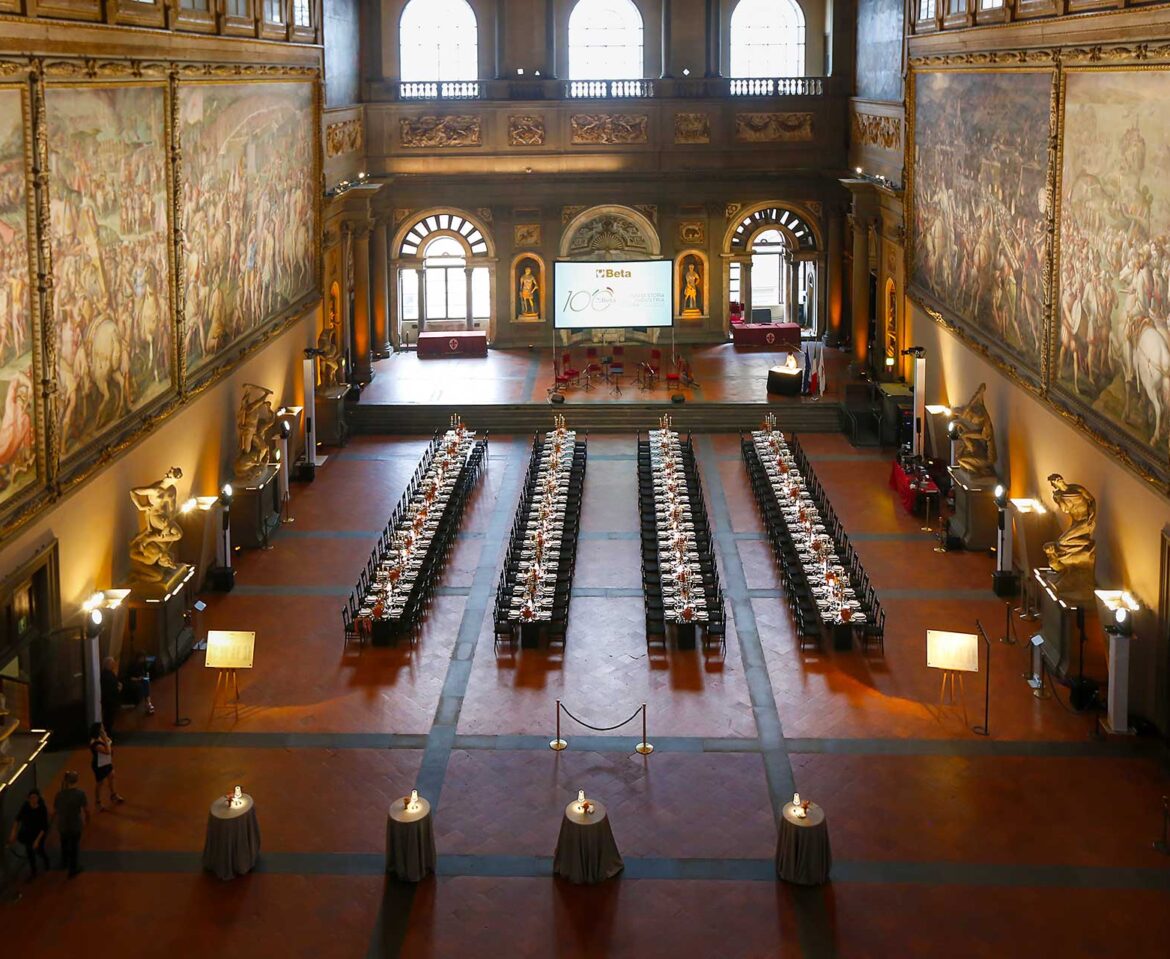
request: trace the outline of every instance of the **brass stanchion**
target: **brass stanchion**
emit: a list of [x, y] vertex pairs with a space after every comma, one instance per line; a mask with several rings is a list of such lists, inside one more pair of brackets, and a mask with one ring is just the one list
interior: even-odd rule
[[646, 706], [644, 702], [641, 709], [642, 713], [642, 719], [643, 733], [641, 742], [635, 746], [635, 751], [640, 754], [644, 755], [648, 755], [653, 752], [654, 746], [647, 741], [647, 729]]
[[551, 749], [557, 751], [561, 751], [568, 747], [567, 741], [561, 738], [560, 723], [560, 718], [561, 702], [558, 698], [556, 702], [556, 738], [548, 743]]

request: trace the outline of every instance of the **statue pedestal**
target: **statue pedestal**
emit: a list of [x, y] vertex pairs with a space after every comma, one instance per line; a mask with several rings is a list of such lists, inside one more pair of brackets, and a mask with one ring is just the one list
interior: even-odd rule
[[131, 593], [125, 603], [129, 612], [129, 658], [122, 656], [122, 662], [129, 662], [139, 650], [156, 657], [156, 666], [164, 672], [169, 672], [185, 660], [193, 645], [194, 633], [184, 617], [193, 599], [191, 592], [195, 570], [194, 566], [182, 565], [165, 581], [154, 583], [131, 582]]
[[327, 446], [339, 447], [344, 445], [348, 434], [345, 419], [345, 397], [349, 388], [343, 385], [317, 389], [315, 396], [315, 405], [317, 418], [316, 429], [316, 437], [319, 442]]
[[1041, 567], [1034, 570], [1040, 609], [1040, 633], [1044, 641], [1041, 649], [1050, 670], [1059, 677], [1065, 677], [1074, 665], [1073, 649], [1079, 638], [1078, 617], [1083, 621], [1083, 608], [1092, 596], [1086, 597], [1083, 593], [1062, 591], [1059, 586], [1059, 576], [1049, 567]]
[[235, 545], [254, 548], [266, 547], [273, 531], [279, 527], [281, 510], [280, 485], [277, 481], [278, 466], [268, 465], [248, 479], [239, 482], [235, 489], [230, 518], [231, 541]]
[[955, 508], [954, 514], [948, 521], [948, 537], [959, 540], [965, 549], [974, 551], [990, 549], [995, 546], [998, 529], [998, 509], [994, 500], [994, 491], [997, 481], [995, 477], [972, 477], [966, 470], [955, 467], [947, 467], [953, 483]]

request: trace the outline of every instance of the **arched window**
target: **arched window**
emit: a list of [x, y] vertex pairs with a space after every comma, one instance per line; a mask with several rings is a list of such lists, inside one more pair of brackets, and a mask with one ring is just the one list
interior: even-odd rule
[[803, 12], [796, 0], [740, 0], [731, 17], [730, 28], [731, 78], [748, 78], [802, 76], [805, 72], [805, 20]]
[[436, 81], [472, 81], [478, 78], [477, 20], [467, 0], [410, 0], [403, 11], [400, 21], [400, 78], [403, 82]]
[[569, 80], [643, 79], [643, 23], [641, 15], [632, 0], [579, 0], [570, 15], [568, 28]]
[[398, 246], [399, 314], [400, 337], [405, 340], [424, 330], [487, 329], [492, 317], [492, 291], [491, 268], [487, 261], [491, 253], [487, 240], [476, 225], [457, 213], [433, 213], [422, 217], [403, 234]]

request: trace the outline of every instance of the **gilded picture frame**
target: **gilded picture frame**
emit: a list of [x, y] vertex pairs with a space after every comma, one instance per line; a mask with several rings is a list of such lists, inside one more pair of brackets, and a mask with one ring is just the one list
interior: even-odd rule
[[[0, 88], [22, 90], [25, 143], [24, 178], [28, 216], [28, 240], [35, 375], [39, 385], [35, 396], [36, 480], [9, 501], [0, 499], [0, 539], [6, 539], [70, 491], [133, 446], [194, 397], [221, 380], [262, 347], [319, 306], [323, 287], [323, 259], [320, 238], [323, 198], [320, 188], [324, 158], [320, 132], [323, 98], [319, 65], [262, 65], [159, 60], [14, 57], [0, 60]], [[164, 394], [127, 416], [101, 438], [78, 447], [63, 461], [56, 422], [59, 385], [56, 371], [60, 345], [54, 329], [54, 284], [50, 221], [51, 181], [35, 172], [49, 170], [45, 90], [67, 85], [96, 89], [124, 86], [163, 86], [165, 103], [167, 284], [170, 296], [169, 328], [172, 335], [171, 380]], [[184, 300], [176, 294], [183, 284], [183, 235], [180, 202], [184, 157], [177, 139], [176, 106], [181, 83], [204, 82], [300, 82], [310, 85], [312, 214], [309, 277], [303, 296], [262, 320], [256, 329], [190, 376], [182, 346], [186, 327]], [[36, 272], [43, 271], [48, 280], [37, 294]]]
[[[0, 538], [6, 529], [31, 514], [43, 500], [47, 474], [44, 439], [45, 433], [45, 397], [39, 297], [36, 282], [38, 258], [36, 185], [33, 177], [35, 136], [28, 66], [17, 62], [0, 60], [0, 95], [14, 98], [19, 111], [18, 125], [21, 139], [18, 152], [10, 159], [20, 162], [20, 169], [12, 174], [19, 179], [20, 196], [12, 208], [23, 211], [26, 292], [23, 298], [24, 324], [28, 336], [31, 430], [31, 476], [21, 479], [18, 486], [12, 489], [15, 476], [5, 476], [5, 489], [0, 492]], [[3, 399], [8, 399], [9, 384]]]
[[[1050, 145], [1057, 132], [1058, 73], [1051, 65], [998, 70], [962, 63], [954, 65], [933, 64], [928, 68], [912, 68], [907, 85], [907, 143], [914, 146], [906, 161], [907, 295], [932, 317], [1032, 393], [1042, 394], [1046, 385], [1050, 350], [1049, 326], [1051, 289], [1052, 228], [1055, 185]], [[969, 257], [954, 257], [951, 264], [934, 262], [929, 252], [932, 238], [921, 236], [923, 224], [952, 225], [958, 231], [959, 213], [945, 207], [948, 202], [960, 207], [959, 185], [940, 178], [937, 170], [920, 170], [920, 148], [916, 127], [921, 121], [919, 83], [958, 79], [957, 84], [969, 83], [976, 90], [979, 77], [1029, 98], [1034, 122], [1019, 124], [1018, 136], [1033, 138], [1021, 148], [1035, 158], [1027, 182], [1020, 164], [1003, 164], [998, 158], [981, 155], [963, 158], [1005, 182], [991, 209], [970, 219], [986, 229], [979, 237], [965, 237], [974, 250]], [[949, 275], [964, 268], [952, 263], [973, 263], [972, 270], [990, 281], [973, 287], [968, 276]], [[1025, 199], [1037, 208], [1008, 226], [1003, 223]], [[1005, 293], [998, 275], [1002, 264], [1016, 294]], [[1008, 330], [1010, 313], [1016, 330], [1028, 329], [1013, 339]], [[1018, 90], [1020, 77], [1032, 78], [1032, 89]], [[931, 288], [927, 273], [952, 296]], [[973, 98], [969, 111], [978, 110], [984, 98]], [[1045, 134], [1035, 130], [1041, 119], [1048, 121]], [[927, 190], [931, 193], [931, 213], [924, 208]], [[958, 296], [970, 296], [970, 304], [956, 304]], [[1028, 283], [1027, 297], [1015, 284]], [[980, 251], [988, 262], [976, 266]], [[1006, 243], [1003, 234], [1010, 234], [1016, 242]], [[999, 307], [1010, 299], [1013, 309]], [[972, 180], [955, 174], [955, 180]], [[1036, 261], [1023, 262], [1024, 255]], [[961, 112], [961, 100], [954, 107]]]

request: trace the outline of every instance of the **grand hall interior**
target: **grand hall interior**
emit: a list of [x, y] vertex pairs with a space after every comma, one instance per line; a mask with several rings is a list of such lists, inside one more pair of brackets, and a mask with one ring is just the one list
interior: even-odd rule
[[1126, 0], [0, 0], [0, 945], [5, 956], [335, 959], [658, 956], [819, 959], [1170, 956], [1170, 196], [1170, 4]]

